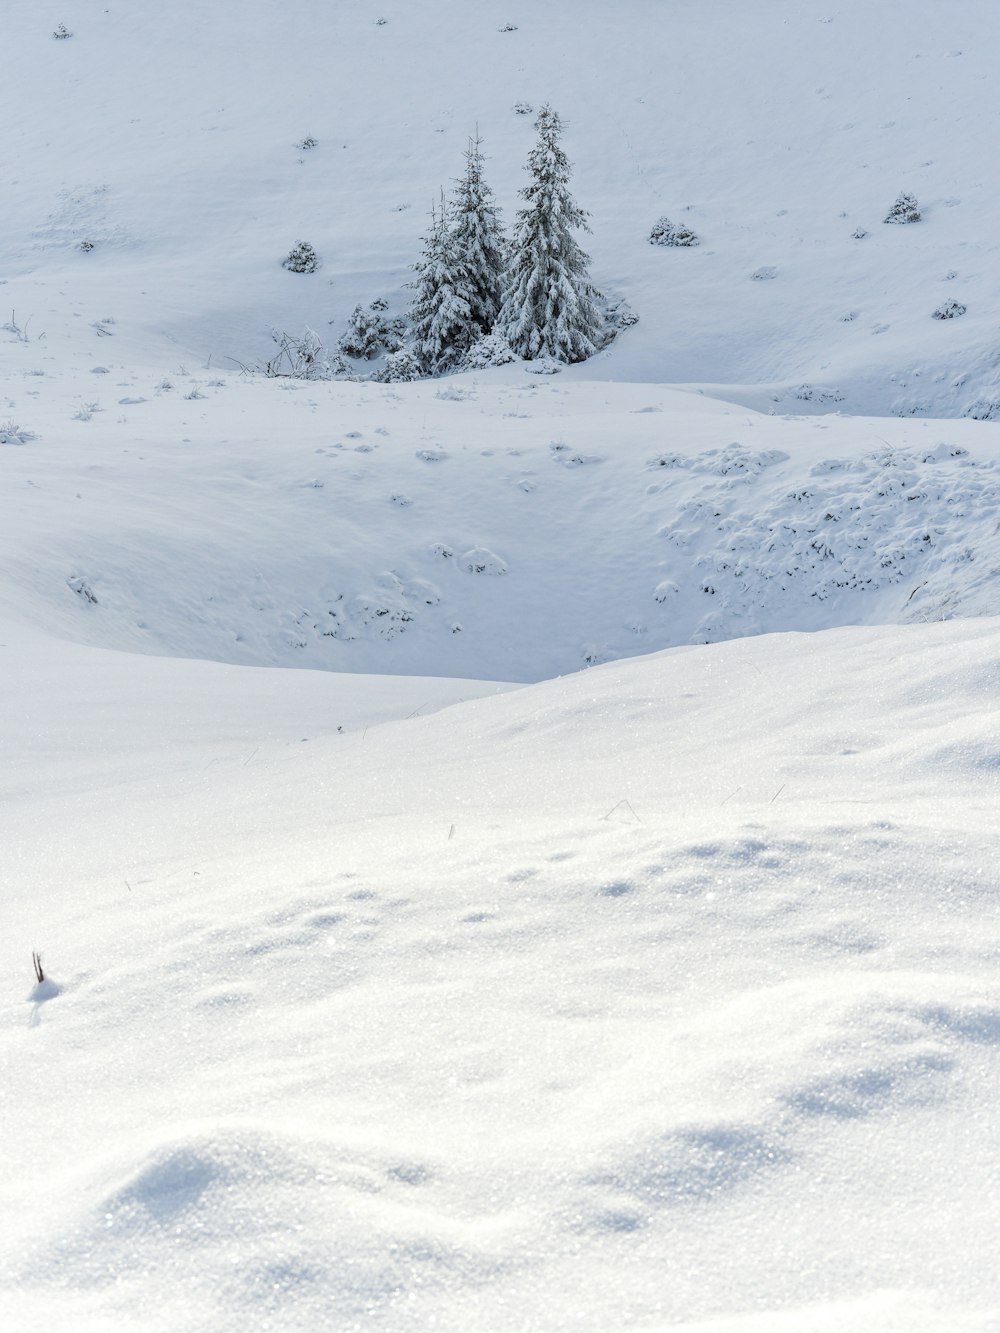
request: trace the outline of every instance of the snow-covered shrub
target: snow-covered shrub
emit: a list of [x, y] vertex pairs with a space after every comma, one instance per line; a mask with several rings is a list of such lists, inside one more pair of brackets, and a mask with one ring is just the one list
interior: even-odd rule
[[639, 322], [639, 317], [626, 300], [621, 299], [605, 306], [605, 316], [609, 333], [609, 342], [617, 332], [633, 326]]
[[304, 241], [298, 241], [282, 262], [283, 267], [294, 273], [312, 273], [318, 269], [320, 261], [312, 245]]
[[486, 547], [477, 547], [469, 550], [459, 557], [460, 566], [468, 573], [493, 576], [504, 576], [507, 572], [507, 564], [502, 558]]
[[939, 320], [950, 320], [964, 315], [968, 308], [963, 304], [955, 300], [948, 300], [932, 312], [932, 318]]
[[68, 587], [77, 595], [87, 602], [94, 605], [98, 605], [98, 598], [89, 584], [82, 576], [69, 576], [66, 581]]
[[79, 249], [84, 253], [88, 253], [94, 250], [95, 246], [94, 242], [88, 238], [84, 238], [79, 244]]
[[901, 192], [893, 204], [883, 221], [887, 224], [899, 225], [913, 223], [920, 221], [922, 216], [915, 198], [911, 193]]
[[8, 419], [5, 423], [0, 423], [0, 444], [22, 445], [38, 437], [34, 433], [24, 428], [18, 423], [12, 419]]
[[974, 420], [985, 421], [991, 421], [1000, 420], [1000, 399], [980, 398], [975, 400], [964, 409], [963, 416]]
[[534, 109], [532, 105], [522, 101], [519, 101], [514, 103], [512, 108], [516, 115], [528, 115], [532, 113]]
[[306, 135], [296, 146], [303, 151], [309, 151], [317, 146], [318, 142], [312, 135]]
[[853, 239], [863, 239], [868, 237], [869, 233], [866, 229], [859, 225], [851, 234]]
[[58, 40], [63, 40], [71, 38], [73, 34], [66, 26], [64, 23], [59, 23], [53, 33], [53, 37]]
[[751, 281], [766, 281], [775, 279], [777, 276], [777, 270], [776, 266], [766, 265], [760, 267], [750, 274]]
[[460, 364], [461, 370], [481, 370], [511, 363], [518, 358], [503, 335], [497, 331], [476, 340], [465, 353]]
[[421, 367], [415, 354], [411, 348], [404, 347], [389, 353], [386, 357], [383, 365], [370, 376], [372, 381], [386, 384], [412, 382], [422, 377]]
[[379, 336], [382, 347], [387, 353], [396, 353], [403, 349], [407, 334], [407, 321], [403, 318], [398, 316], [391, 319], [381, 318], [379, 328]]
[[373, 360], [379, 355], [382, 349], [381, 336], [383, 321], [378, 313], [358, 305], [351, 314], [346, 331], [341, 337], [338, 344], [340, 351], [346, 355], [356, 359]]
[[296, 379], [325, 380], [349, 373], [349, 367], [340, 356], [325, 349], [319, 336], [315, 331], [307, 327], [300, 338], [276, 329], [272, 330], [271, 337], [277, 349], [272, 357], [260, 365], [259, 371], [269, 378], [287, 377]]
[[407, 321], [401, 317], [386, 318], [384, 313], [388, 308], [388, 303], [384, 298], [376, 297], [367, 308], [357, 305], [348, 320], [347, 328], [338, 341], [338, 346], [343, 355], [362, 360], [374, 360], [384, 352], [395, 353], [403, 348], [407, 334]]
[[499, 32], [504, 33], [512, 32], [518, 30], [518, 25], [508, 22], [499, 27]]
[[650, 233], [649, 242], [655, 245], [669, 247], [691, 247], [699, 244], [699, 239], [693, 230], [681, 224], [676, 224], [663, 215], [654, 225]]

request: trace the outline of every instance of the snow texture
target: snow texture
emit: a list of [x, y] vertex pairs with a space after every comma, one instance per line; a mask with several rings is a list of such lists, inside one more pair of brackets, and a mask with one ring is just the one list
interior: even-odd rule
[[[994, 1333], [999, 1324], [1000, 880], [1000, 408], [994, 136], [996, 6], [771, 0], [738, 6], [550, 3], [495, 12], [455, 1], [313, 6], [280, 23], [271, 5], [68, 6], [62, 16], [13, 0], [5, 8], [5, 219], [0, 241], [0, 861], [4, 1171], [0, 1180], [0, 1328], [58, 1333], [426, 1333]], [[473, 136], [464, 186], [481, 252], [532, 164], [519, 222], [512, 341], [466, 295], [466, 349], [425, 381], [402, 323], [428, 202]], [[703, 243], [672, 259], [649, 244], [649, 221], [679, 207]], [[309, 236], [324, 265], [308, 278], [280, 266], [294, 236]], [[902, 183], [921, 225], [881, 226]]]

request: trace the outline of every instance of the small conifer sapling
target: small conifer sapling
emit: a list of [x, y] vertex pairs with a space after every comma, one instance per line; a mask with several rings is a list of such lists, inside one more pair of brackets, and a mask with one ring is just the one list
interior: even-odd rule
[[304, 241], [298, 241], [282, 262], [282, 266], [294, 273], [313, 273], [318, 269], [320, 261], [312, 245]]
[[919, 222], [922, 217], [916, 198], [912, 194], [905, 192], [901, 192], [883, 220], [885, 224], [900, 225]]

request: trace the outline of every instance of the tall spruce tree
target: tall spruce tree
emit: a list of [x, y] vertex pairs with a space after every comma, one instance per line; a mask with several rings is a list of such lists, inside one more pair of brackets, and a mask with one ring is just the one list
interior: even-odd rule
[[413, 351], [423, 374], [437, 375], [453, 369], [477, 335], [466, 293], [468, 283], [461, 258], [456, 252], [448, 222], [443, 190], [439, 209], [432, 208], [431, 227], [424, 241], [424, 256], [414, 267], [418, 276], [413, 284], [416, 294], [410, 309], [414, 340]]
[[570, 164], [559, 142], [563, 125], [557, 113], [548, 104], [542, 107], [535, 123], [539, 136], [526, 164], [532, 179], [519, 193], [527, 206], [517, 212], [509, 286], [496, 326], [517, 354], [529, 360], [544, 356], [571, 363], [588, 358], [602, 345], [605, 335], [604, 321], [598, 304], [602, 295], [592, 286], [587, 270], [589, 258], [570, 233], [577, 229], [589, 230], [586, 212], [580, 208], [569, 192]]
[[478, 337], [492, 333], [503, 300], [506, 266], [506, 244], [494, 195], [483, 175], [482, 141], [477, 131], [475, 138], [470, 139], [465, 155], [465, 172], [456, 185], [451, 204], [451, 226], [454, 251], [461, 262], [464, 281], [462, 293], [469, 304], [470, 316]]

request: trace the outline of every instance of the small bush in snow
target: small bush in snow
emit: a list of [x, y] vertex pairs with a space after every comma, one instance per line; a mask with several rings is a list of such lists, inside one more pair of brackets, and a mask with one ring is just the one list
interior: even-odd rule
[[330, 354], [324, 347], [318, 334], [307, 326], [301, 338], [273, 329], [271, 335], [277, 349], [274, 355], [258, 368], [268, 378], [284, 377], [313, 380], [326, 380], [348, 373], [349, 367], [337, 353]]
[[699, 244], [699, 239], [693, 230], [681, 224], [675, 224], [668, 218], [664, 216], [655, 223], [650, 233], [649, 240], [651, 244], [668, 247], [691, 247]]
[[19, 445], [24, 444], [36, 437], [33, 433], [23, 428], [11, 418], [4, 423], [0, 424], [0, 444], [8, 444]]
[[383, 365], [369, 377], [375, 382], [387, 384], [411, 382], [423, 377], [419, 362], [412, 349], [404, 347], [387, 355]]
[[461, 370], [481, 370], [511, 363], [518, 358], [502, 334], [495, 332], [477, 339], [467, 350], [460, 364]]
[[294, 273], [312, 273], [318, 269], [320, 261], [312, 245], [299, 240], [282, 262], [283, 267]]
[[887, 224], [899, 225], [913, 223], [920, 221], [922, 216], [914, 196], [906, 192], [901, 192], [883, 220]]
[[98, 605], [98, 600], [94, 592], [85, 579], [79, 576], [70, 576], [66, 581], [69, 588], [78, 596], [83, 600], [94, 605]]
[[73, 35], [71, 31], [66, 28], [65, 24], [60, 23], [52, 34], [55, 39], [60, 40], [69, 39]]
[[967, 406], [963, 413], [963, 417], [981, 421], [994, 421], [1000, 419], [1000, 400], [995, 399], [979, 398]]
[[487, 548], [477, 547], [465, 552], [459, 559], [461, 567], [468, 573], [493, 576], [504, 576], [507, 572], [507, 565], [503, 559]]
[[382, 338], [385, 325], [379, 313], [358, 305], [348, 320], [348, 325], [338, 344], [340, 351], [347, 356], [357, 359], [373, 360], [381, 353], [383, 345]]
[[968, 308], [963, 304], [954, 300], [947, 300], [933, 312], [932, 317], [938, 320], [950, 320], [964, 315]]
[[616, 332], [633, 326], [639, 322], [639, 317], [626, 300], [622, 299], [606, 306], [605, 316], [609, 330]]
[[532, 105], [522, 101], [519, 101], [514, 103], [512, 108], [516, 115], [531, 115], [534, 109]]
[[518, 25], [508, 22], [500, 27], [499, 31], [502, 33], [512, 32], [518, 30]]
[[379, 335], [382, 348], [388, 353], [395, 353], [403, 350], [407, 329], [406, 321], [401, 316], [390, 319], [381, 319], [379, 323]]
[[777, 268], [773, 266], [762, 266], [749, 275], [753, 281], [766, 281], [775, 279], [777, 276]]
[[319, 142], [312, 136], [307, 134], [296, 146], [303, 151], [308, 151], [316, 147]]
[[79, 249], [84, 253], [88, 253], [94, 250], [95, 246], [94, 242], [88, 238], [84, 238], [79, 244]]
[[858, 226], [851, 235], [853, 239], [865, 239], [869, 234], [867, 230], [860, 226]]

